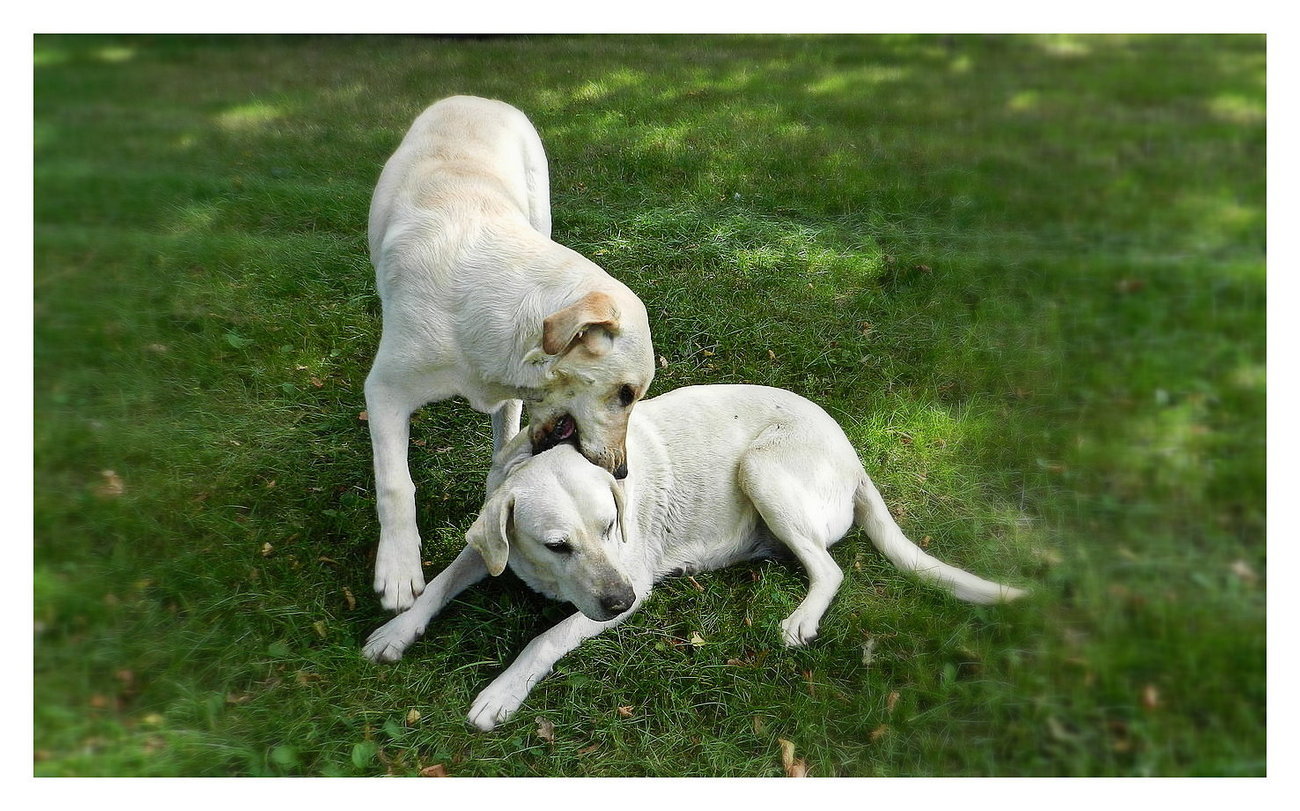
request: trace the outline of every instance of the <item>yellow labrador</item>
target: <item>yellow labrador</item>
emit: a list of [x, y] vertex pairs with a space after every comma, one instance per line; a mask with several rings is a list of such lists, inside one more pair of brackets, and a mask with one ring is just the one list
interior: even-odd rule
[[523, 113], [502, 102], [460, 95], [437, 102], [418, 117], [383, 170], [374, 193], [369, 218], [369, 245], [383, 311], [382, 337], [365, 388], [374, 459], [380, 533], [374, 584], [385, 609], [407, 609], [424, 587], [412, 481], [407, 462], [410, 414], [424, 404], [461, 395], [477, 410], [492, 414], [494, 449], [518, 433], [523, 402], [528, 402], [530, 447], [538, 453], [559, 442], [573, 442], [587, 459], [619, 477], [626, 475], [626, 424], [632, 406], [643, 396], [655, 373], [646, 308], [633, 292], [586, 258], [552, 240], [547, 161], [537, 133]]
[[788, 549], [808, 571], [809, 591], [797, 609], [780, 624], [785, 645], [800, 646], [816, 638], [821, 618], [842, 581], [842, 573], [827, 550], [857, 524], [892, 563], [973, 603], [1004, 602], [1021, 596], [1023, 591], [983, 579], [933, 558], [903, 535], [839, 425], [817, 405], [786, 390], [756, 386], [688, 386], [641, 403], [631, 417], [627, 443], [634, 465], [622, 484], [565, 445], [534, 456], [525, 441], [509, 442], [494, 460], [485, 505], [467, 534], [468, 547], [427, 588], [412, 608], [373, 632], [363, 648], [373, 661], [396, 661], [448, 601], [471, 584], [508, 566], [536, 591], [573, 604], [579, 611], [532, 641], [514, 663], [475, 699], [469, 720], [486, 731], [510, 717], [558, 659], [582, 641], [623, 620], [647, 598], [654, 583], [668, 575], [715, 569]]

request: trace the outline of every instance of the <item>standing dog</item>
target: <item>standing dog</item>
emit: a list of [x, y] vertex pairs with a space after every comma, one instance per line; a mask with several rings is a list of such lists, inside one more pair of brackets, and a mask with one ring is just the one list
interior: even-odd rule
[[580, 611], [533, 640], [513, 664], [475, 699], [468, 719], [486, 731], [509, 718], [560, 657], [588, 638], [621, 621], [646, 599], [653, 584], [667, 575], [715, 569], [788, 549], [808, 571], [809, 591], [800, 605], [781, 625], [785, 645], [799, 647], [815, 638], [822, 617], [843, 577], [827, 550], [856, 523], [893, 564], [943, 587], [961, 599], [978, 603], [1004, 602], [1023, 595], [1020, 590], [981, 579], [929, 556], [903, 535], [839, 425], [816, 404], [785, 390], [755, 386], [714, 385], [682, 388], [641, 403], [630, 421], [628, 444], [636, 463], [622, 484], [565, 446], [533, 457], [526, 441], [510, 442], [495, 458], [484, 508], [467, 533], [468, 547], [433, 581], [412, 607], [371, 634], [364, 655], [375, 661], [396, 661], [452, 597], [487, 574], [498, 575], [508, 564], [528, 585], [547, 596], [572, 602]]
[[369, 216], [369, 246], [384, 314], [382, 336], [365, 389], [374, 460], [380, 533], [374, 584], [385, 609], [408, 609], [424, 586], [412, 480], [407, 463], [410, 414], [425, 403], [462, 395], [477, 410], [492, 414], [494, 450], [518, 433], [523, 402], [528, 402], [530, 446], [537, 453], [559, 442], [573, 442], [584, 457], [620, 478], [626, 474], [626, 426], [631, 407], [643, 396], [655, 373], [646, 308], [633, 292], [581, 255], [552, 241], [547, 162], [539, 136], [522, 112], [500, 101], [459, 96], [438, 101], [418, 117], [383, 170], [374, 193]]

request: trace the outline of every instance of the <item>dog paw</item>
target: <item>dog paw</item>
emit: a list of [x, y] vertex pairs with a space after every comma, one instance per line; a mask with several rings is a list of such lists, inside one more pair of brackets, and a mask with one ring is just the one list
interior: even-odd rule
[[522, 704], [525, 696], [507, 686], [498, 686], [495, 681], [474, 700], [468, 715], [468, 722], [484, 732], [490, 731], [510, 718]]
[[781, 623], [782, 634], [784, 643], [787, 647], [801, 647], [817, 638], [820, 617], [810, 617], [797, 611]]
[[373, 632], [368, 638], [363, 648], [363, 655], [368, 659], [375, 662], [394, 662], [399, 660], [405, 651], [422, 633], [423, 629], [414, 626], [406, 619], [406, 615], [399, 615]]
[[423, 591], [425, 584], [419, 553], [419, 544], [385, 544], [381, 542], [376, 559], [374, 587], [380, 598], [381, 605], [387, 610], [402, 612], [409, 608]]

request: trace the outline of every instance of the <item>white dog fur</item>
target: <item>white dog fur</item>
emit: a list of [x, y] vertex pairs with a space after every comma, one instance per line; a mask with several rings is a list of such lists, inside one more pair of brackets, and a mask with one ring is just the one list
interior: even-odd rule
[[839, 425], [817, 405], [788, 391], [760, 386], [718, 385], [681, 388], [641, 403], [631, 417], [628, 438], [630, 473], [622, 484], [565, 445], [534, 456], [522, 437], [506, 445], [494, 460], [485, 505], [467, 534], [468, 547], [429, 585], [412, 608], [373, 632], [363, 653], [373, 661], [395, 661], [457, 593], [488, 574], [498, 575], [507, 564], [531, 587], [548, 596], [573, 603], [580, 611], [533, 640], [513, 664], [475, 699], [469, 721], [485, 731], [509, 718], [560, 657], [588, 638], [623, 620], [645, 600], [655, 582], [671, 574], [712, 570], [788, 548], [807, 570], [810, 589], [799, 607], [780, 624], [785, 645], [800, 646], [816, 637], [820, 620], [841, 582], [842, 573], [827, 550], [856, 523], [892, 563], [970, 602], [993, 604], [1022, 596], [1020, 590], [985, 580], [932, 558], [903, 535]]
[[374, 459], [380, 536], [373, 584], [385, 609], [408, 609], [424, 587], [412, 480], [407, 463], [410, 414], [425, 403], [461, 395], [477, 410], [492, 414], [494, 450], [518, 433], [523, 401], [528, 403], [530, 442], [537, 452], [559, 441], [576, 442], [584, 457], [608, 470], [624, 475], [626, 422], [632, 405], [644, 394], [655, 372], [646, 308], [634, 293], [591, 261], [552, 241], [547, 162], [537, 133], [521, 111], [499, 101], [459, 96], [438, 101], [418, 117], [383, 170], [374, 193], [369, 218], [369, 243], [382, 305], [383, 333], [365, 388]]

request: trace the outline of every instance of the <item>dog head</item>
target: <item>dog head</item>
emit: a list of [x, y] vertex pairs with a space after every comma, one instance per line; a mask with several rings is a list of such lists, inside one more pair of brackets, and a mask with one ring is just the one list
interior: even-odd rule
[[466, 536], [467, 542], [481, 554], [491, 575], [499, 575], [507, 565], [532, 588], [552, 598], [569, 601], [589, 618], [598, 621], [610, 620], [631, 608], [636, 598], [632, 584], [619, 565], [626, 515], [621, 484], [608, 472], [587, 462], [574, 448], [563, 446], [518, 462], [491, 493]]
[[628, 417], [634, 405], [644, 396], [655, 374], [648, 318], [643, 303], [625, 287], [609, 292], [593, 291], [544, 319], [541, 341], [533, 357], [550, 363], [549, 374], [538, 399], [529, 402], [529, 436], [535, 455], [560, 444], [573, 444], [589, 461], [622, 478], [627, 474], [626, 439]]

